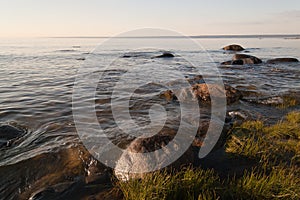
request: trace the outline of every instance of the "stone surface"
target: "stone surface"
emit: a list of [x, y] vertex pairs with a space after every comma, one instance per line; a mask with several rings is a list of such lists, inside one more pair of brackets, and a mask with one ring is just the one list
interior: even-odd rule
[[231, 44], [233, 45], [229, 45], [222, 48], [223, 50], [230, 51], [241, 51], [245, 50], [242, 46], [235, 44]]
[[[210, 101], [211, 99], [209, 89], [218, 91], [215, 93], [221, 92], [222, 90], [222, 86], [211, 84], [210, 84], [208, 88], [208, 85], [204, 83], [202, 84], [197, 84], [193, 85], [192, 90], [196, 98], [201, 101]], [[226, 96], [227, 104], [231, 104], [237, 101], [242, 98], [242, 95], [240, 91], [228, 85], [225, 85], [224, 87]], [[217, 98], [220, 96], [216, 96]]]
[[238, 59], [238, 63], [239, 62], [243, 61], [243, 64], [258, 64], [262, 63], [262, 60], [254, 56], [245, 54], [236, 54], [232, 57], [232, 61], [237, 61]]
[[299, 60], [295, 58], [273, 58], [275, 59], [271, 59], [267, 61], [268, 64], [272, 64], [283, 63], [298, 62], [299, 62]]
[[168, 52], [163, 52], [163, 54], [155, 57], [156, 58], [171, 58], [175, 57], [172, 53]]
[[5, 124], [0, 126], [0, 147], [10, 146], [13, 141], [19, 138], [25, 134], [26, 134], [26, 130], [20, 127]]

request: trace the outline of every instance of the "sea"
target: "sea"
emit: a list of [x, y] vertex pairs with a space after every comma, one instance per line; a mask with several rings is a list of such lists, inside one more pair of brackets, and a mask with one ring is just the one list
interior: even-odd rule
[[[63, 182], [62, 179], [47, 179], [45, 174], [56, 168], [51, 159], [46, 159], [42, 155], [49, 155], [57, 159], [63, 157], [61, 151], [65, 149], [71, 149], [82, 142], [74, 114], [78, 110], [84, 114], [84, 110], [91, 108], [85, 104], [86, 98], [85, 94], [79, 97], [73, 94], [78, 94], [78, 87], [81, 81], [85, 82], [80, 89], [87, 93], [93, 90], [97, 91], [90, 98], [94, 97], [96, 116], [102, 127], [116, 144], [124, 145], [128, 139], [117, 126], [121, 124], [128, 131], [140, 131], [125, 122], [117, 124], [113, 121], [112, 113], [119, 111], [108, 106], [110, 96], [115, 95], [116, 99], [124, 100], [129, 93], [128, 99], [132, 117], [140, 126], [149, 124], [148, 111], [152, 104], [151, 97], [157, 95], [168, 89], [169, 83], [198, 75], [202, 75], [211, 80], [217, 79], [243, 92], [243, 99], [236, 103], [227, 106], [226, 111], [227, 115], [248, 119], [262, 119], [268, 123], [274, 123], [282, 119], [286, 113], [295, 110], [300, 110], [300, 106], [296, 104], [283, 109], [283, 103], [286, 99], [293, 98], [297, 100], [300, 96], [300, 63], [290, 63], [266, 64], [267, 59], [286, 57], [300, 58], [300, 41], [299, 36], [282, 35], [266, 36], [248, 35], [250, 36], [196, 36], [187, 38], [173, 37], [158, 37], [154, 38], [140, 37], [110, 39], [101, 37], [0, 38], [0, 126], [9, 125], [23, 130], [24, 134], [10, 140], [0, 139], [2, 146], [0, 146], [0, 199], [25, 199], [40, 189]], [[235, 52], [226, 52], [221, 48], [230, 44], [241, 44], [245, 49], [242, 53], [255, 56], [261, 59], [264, 63], [253, 65], [220, 65], [221, 62], [230, 60]], [[172, 124], [172, 118], [180, 112], [180, 105], [167, 105], [168, 115], [171, 120], [167, 123]], [[175, 58], [158, 58], [164, 52], [171, 52]], [[191, 48], [184, 46], [187, 40], [196, 45]], [[165, 116], [159, 111], [160, 116], [154, 116], [161, 121]], [[87, 82], [93, 78], [85, 78], [92, 74], [97, 74], [91, 82]], [[64, 177], [68, 180], [74, 180], [74, 177]], [[86, 120], [86, 126], [89, 127], [90, 120]]]

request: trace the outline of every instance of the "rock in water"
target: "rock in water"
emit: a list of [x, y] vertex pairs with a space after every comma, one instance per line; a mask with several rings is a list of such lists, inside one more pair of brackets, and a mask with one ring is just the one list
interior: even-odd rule
[[155, 57], [156, 58], [171, 58], [175, 57], [172, 53], [168, 52], [163, 52], [163, 54]]
[[221, 65], [243, 65], [247, 64], [249, 65], [254, 64], [258, 64], [262, 63], [262, 60], [254, 56], [243, 54], [235, 54], [232, 58], [232, 60], [230, 61], [222, 62]]
[[262, 60], [254, 56], [245, 54], [235, 54], [232, 58], [233, 63], [235, 61], [241, 63], [242, 60], [243, 64], [258, 64], [262, 63]]
[[20, 137], [24, 135], [27, 132], [24, 129], [10, 125], [1, 125], [0, 128], [0, 147], [7, 146], [10, 142], [11, 141]]
[[[203, 83], [204, 84], [196, 84], [192, 86], [192, 90], [194, 95], [201, 101], [210, 101], [211, 99], [211, 98], [209, 90], [214, 90], [221, 91], [222, 90], [221, 86], [217, 85], [210, 84], [209, 87], [207, 84]], [[242, 98], [242, 95], [240, 91], [228, 85], [225, 85], [224, 87], [226, 96], [227, 104], [231, 104], [237, 101]], [[218, 96], [215, 97], [218, 98]]]
[[272, 64], [283, 63], [298, 62], [299, 62], [299, 60], [295, 58], [274, 58], [276, 59], [271, 59], [267, 61], [268, 64]]
[[245, 50], [242, 46], [235, 44], [231, 44], [233, 45], [229, 45], [222, 48], [223, 50], [230, 51], [241, 51]]

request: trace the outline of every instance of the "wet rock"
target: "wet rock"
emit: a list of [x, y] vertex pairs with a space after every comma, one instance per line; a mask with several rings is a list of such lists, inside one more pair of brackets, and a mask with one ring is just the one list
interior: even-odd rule
[[187, 81], [190, 83], [188, 84], [194, 85], [192, 84], [204, 83], [204, 81], [203, 76], [199, 75], [197, 75], [191, 78], [187, 78]]
[[159, 98], [163, 98], [167, 100], [168, 102], [173, 100], [177, 100], [177, 98], [174, 93], [170, 90], [165, 91], [161, 92], [159, 96], [161, 97]]
[[[247, 60], [245, 63], [244, 60], [235, 60], [233, 61], [226, 61], [221, 63], [221, 65], [242, 65], [246, 64]], [[248, 62], [247, 64], [249, 64]]]
[[222, 62], [221, 65], [232, 65], [232, 61], [224, 61], [226, 62]]
[[[217, 93], [222, 91], [222, 86], [214, 84], [210, 84], [208, 88], [208, 85], [204, 83], [202, 84], [196, 84], [192, 86], [192, 89], [193, 93], [198, 100], [207, 102], [211, 100], [211, 98], [209, 90], [216, 90], [217, 92]], [[237, 101], [242, 98], [242, 95], [240, 91], [228, 85], [224, 85], [225, 92], [226, 96], [227, 104], [231, 104]], [[218, 98], [218, 96], [215, 97]]]
[[1, 125], [0, 128], [0, 148], [8, 145], [16, 139], [26, 134], [26, 130], [22, 128], [10, 125]]
[[226, 61], [221, 63], [221, 65], [246, 65], [246, 64], [250, 65], [254, 64], [258, 64], [263, 63], [261, 62], [263, 61], [258, 58], [257, 57], [245, 54], [235, 54], [232, 58], [232, 60], [230, 61]]
[[[2, 168], [2, 173], [12, 173], [13, 171], [14, 176], [8, 177], [5, 181], [17, 183], [13, 185], [10, 185], [7, 189], [12, 191], [18, 189], [22, 192], [14, 194], [8, 194], [17, 199], [27, 199], [31, 197], [34, 199], [46, 199], [52, 195], [62, 197], [76, 197], [86, 195], [88, 189], [91, 184], [97, 184], [99, 191], [103, 190], [102, 185], [110, 184], [111, 180], [111, 170], [95, 160], [87, 150], [81, 145], [71, 147], [62, 149], [61, 149], [47, 153], [41, 154], [15, 164]], [[19, 182], [14, 181], [15, 177], [23, 177], [20, 179], [24, 179], [26, 174], [26, 186], [23, 180]]]
[[30, 200], [55, 200], [70, 199], [74, 199], [74, 198], [79, 196], [80, 195], [80, 191], [84, 186], [84, 182], [80, 176], [73, 181], [70, 181], [62, 183], [57, 184], [50, 187], [44, 188], [41, 189], [33, 193], [29, 199]]
[[248, 117], [248, 113], [246, 113], [243, 111], [231, 111], [227, 114], [230, 114], [228, 115], [232, 117], [232, 118], [244, 120], [248, 119], [249, 115]]
[[155, 56], [155, 58], [171, 58], [175, 57], [172, 53], [168, 52], [163, 52], [163, 54], [158, 56]]
[[273, 96], [275, 97], [268, 97], [254, 98], [250, 98], [244, 99], [247, 101], [252, 103], [261, 104], [272, 106], [276, 106], [280, 105], [284, 103], [284, 99], [283, 98], [278, 96]]
[[272, 64], [283, 63], [298, 62], [299, 62], [299, 60], [295, 58], [274, 58], [276, 59], [271, 59], [267, 61], [268, 64]]
[[257, 103], [267, 105], [279, 105], [284, 103], [284, 101], [282, 97], [269, 97], [271, 98], [259, 99], [258, 98]]
[[241, 51], [245, 50], [242, 46], [235, 44], [231, 44], [233, 45], [229, 45], [222, 48], [223, 50], [230, 51]]
[[243, 62], [243, 64], [258, 64], [262, 63], [262, 60], [254, 56], [245, 54], [236, 54], [232, 57], [232, 61], [238, 61], [236, 62], [241, 63], [242, 60]]

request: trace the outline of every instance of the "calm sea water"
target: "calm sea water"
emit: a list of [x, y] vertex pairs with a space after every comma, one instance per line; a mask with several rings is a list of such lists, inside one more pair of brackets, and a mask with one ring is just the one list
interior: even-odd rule
[[[1, 176], [0, 187], [0, 193], [8, 197], [15, 198], [17, 193], [23, 192], [25, 187], [29, 187], [26, 180], [31, 178], [25, 174], [21, 177], [15, 172], [15, 168], [20, 167], [18, 163], [37, 157], [43, 153], [54, 152], [62, 148], [69, 148], [79, 143], [72, 113], [72, 95], [75, 78], [79, 67], [83, 66], [91, 52], [106, 39], [100, 38], [38, 38], [34, 39], [0, 39], [0, 125], [9, 124], [15, 124], [26, 129], [27, 133], [19, 139], [12, 147], [0, 149], [0, 172]], [[250, 66], [220, 66], [219, 63], [231, 59], [232, 54], [224, 52], [221, 47], [234, 43], [240, 44], [248, 50], [247, 54], [255, 55], [264, 61], [277, 57], [294, 57], [300, 59], [300, 40], [279, 38], [206, 38], [204, 39], [193, 39], [208, 51], [206, 53], [202, 49], [184, 50], [179, 46], [174, 49], [164, 49], [179, 55], [184, 54], [186, 59], [192, 58], [198, 61], [195, 69], [189, 68], [185, 60], [174, 58], [173, 60], [153, 61], [152, 57], [161, 54], [159, 50], [139, 51], [134, 59], [119, 58], [115, 64], [120, 69], [125, 66], [136, 65], [146, 65], [152, 62], [157, 66], [165, 64], [171, 69], [175, 68], [182, 71], [186, 75], [197, 75], [197, 68], [204, 66], [217, 66], [225, 83], [237, 88], [249, 94], [249, 98], [258, 97], [276, 97], [281, 95], [300, 94], [300, 63], [271, 65], [265, 64]], [[264, 117], [279, 120], [286, 111], [267, 106], [252, 104], [245, 101], [228, 107], [228, 112], [237, 110], [246, 112], [253, 117]], [[119, 39], [120, 42], [98, 51], [100, 57], [118, 58], [120, 54], [130, 50], [130, 46], [134, 41], [143, 44], [143, 39]], [[110, 79], [98, 84], [100, 91], [98, 95], [106, 95], [104, 88], [117, 81], [122, 74], [115, 75], [107, 74]], [[162, 38], [153, 40], [153, 43], [180, 44], [180, 39], [170, 39]], [[141, 78], [147, 79], [154, 69], [146, 69]], [[116, 132], [114, 134], [115, 129], [109, 129], [115, 140], [121, 140]], [[160, 74], [162, 78], [168, 73], [167, 69], [161, 68]], [[30, 167], [30, 173], [35, 173], [34, 165]], [[52, 163], [39, 163], [48, 167]], [[109, 127], [109, 122], [104, 121], [104, 126]], [[15, 186], [12, 180], [19, 180]], [[141, 107], [140, 113], [145, 112]], [[211, 59], [207, 59], [208, 52]], [[7, 171], [6, 166], [11, 166]], [[25, 168], [30, 166], [21, 166]]]

